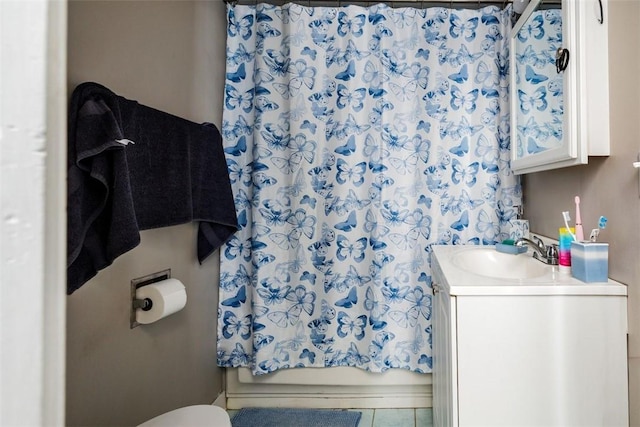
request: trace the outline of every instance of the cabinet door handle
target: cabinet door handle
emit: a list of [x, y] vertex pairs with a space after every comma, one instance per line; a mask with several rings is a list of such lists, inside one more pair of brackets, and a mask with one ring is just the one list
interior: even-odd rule
[[568, 49], [559, 47], [556, 52], [556, 58], [555, 62], [557, 71], [558, 74], [564, 71], [567, 67], [569, 63], [569, 59], [570, 55]]
[[600, 13], [600, 17], [598, 20], [599, 23], [602, 24], [604, 23], [604, 17], [602, 0], [598, 0], [599, 7]]
[[438, 293], [439, 291], [439, 285], [437, 283], [433, 283], [432, 286], [433, 293], [434, 295]]

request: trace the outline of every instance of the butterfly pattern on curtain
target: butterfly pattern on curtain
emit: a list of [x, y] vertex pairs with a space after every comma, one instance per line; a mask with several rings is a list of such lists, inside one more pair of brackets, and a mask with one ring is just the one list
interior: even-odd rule
[[289, 3], [282, 7], [262, 4], [255, 6], [228, 6], [226, 77], [222, 133], [240, 229], [221, 250], [217, 365], [225, 367], [249, 366], [256, 375], [293, 367], [355, 366], [375, 373], [398, 367], [418, 372], [431, 372], [431, 287], [430, 254], [432, 244], [492, 244], [501, 239], [521, 200], [520, 184], [509, 168], [508, 34], [509, 12], [490, 7], [478, 10], [391, 8], [382, 4], [369, 7], [311, 8]]
[[536, 10], [517, 35], [518, 40], [514, 67], [518, 86], [517, 123], [523, 123], [517, 126], [517, 154], [519, 158], [562, 146], [563, 126], [563, 74], [557, 74], [555, 63], [557, 49], [562, 47], [562, 14], [560, 9]]

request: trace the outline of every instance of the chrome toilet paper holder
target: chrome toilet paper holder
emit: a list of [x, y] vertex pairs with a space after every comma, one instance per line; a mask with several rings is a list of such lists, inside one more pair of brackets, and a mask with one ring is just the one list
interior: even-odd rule
[[136, 310], [141, 309], [145, 311], [150, 311], [153, 305], [151, 300], [147, 298], [143, 299], [136, 299], [136, 291], [141, 287], [165, 280], [171, 278], [171, 269], [167, 269], [162, 271], [150, 274], [142, 277], [136, 278], [131, 280], [131, 298], [130, 321], [130, 330], [142, 324], [136, 321]]

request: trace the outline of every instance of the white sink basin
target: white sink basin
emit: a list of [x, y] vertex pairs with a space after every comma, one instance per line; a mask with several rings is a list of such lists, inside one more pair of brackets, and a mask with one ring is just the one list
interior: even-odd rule
[[530, 254], [521, 254], [517, 255], [507, 254], [496, 251], [493, 247], [489, 248], [477, 247], [457, 252], [452, 255], [452, 263], [459, 268], [471, 273], [487, 277], [502, 279], [529, 279], [539, 277], [544, 275], [548, 272], [550, 267], [537, 260], [533, 259]]

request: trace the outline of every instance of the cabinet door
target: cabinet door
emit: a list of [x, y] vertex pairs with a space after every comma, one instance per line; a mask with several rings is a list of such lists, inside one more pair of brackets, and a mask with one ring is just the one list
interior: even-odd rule
[[[557, 167], [561, 165], [587, 163], [587, 151], [578, 145], [578, 111], [576, 99], [578, 80], [579, 55], [576, 37], [576, 1], [565, 1], [548, 5], [537, 0], [533, 0], [512, 30], [510, 45], [511, 59], [511, 126], [512, 168], [516, 173], [520, 173]], [[559, 49], [568, 49], [569, 57], [565, 69], [560, 71], [556, 68], [556, 56]]]
[[552, 295], [530, 296], [457, 296], [457, 352], [459, 425], [467, 427], [488, 426], [496, 427], [531, 426], [559, 427], [572, 426], [628, 426], [628, 411], [626, 325], [626, 298], [610, 296]]
[[[510, 38], [511, 90], [511, 167], [516, 174], [545, 170], [588, 163], [588, 155], [609, 155], [608, 51], [607, 46], [608, 34], [605, 19], [607, 0], [564, 0], [560, 3], [551, 3], [532, 0], [514, 27]], [[565, 49], [569, 52], [566, 56], [566, 67], [563, 71], [558, 69], [557, 56]]]
[[455, 305], [456, 297], [452, 297], [441, 290], [439, 292], [436, 284], [434, 291], [433, 314], [433, 403], [434, 425], [445, 427], [458, 426], [457, 401], [456, 357], [455, 353], [456, 343], [455, 328], [456, 310]]

